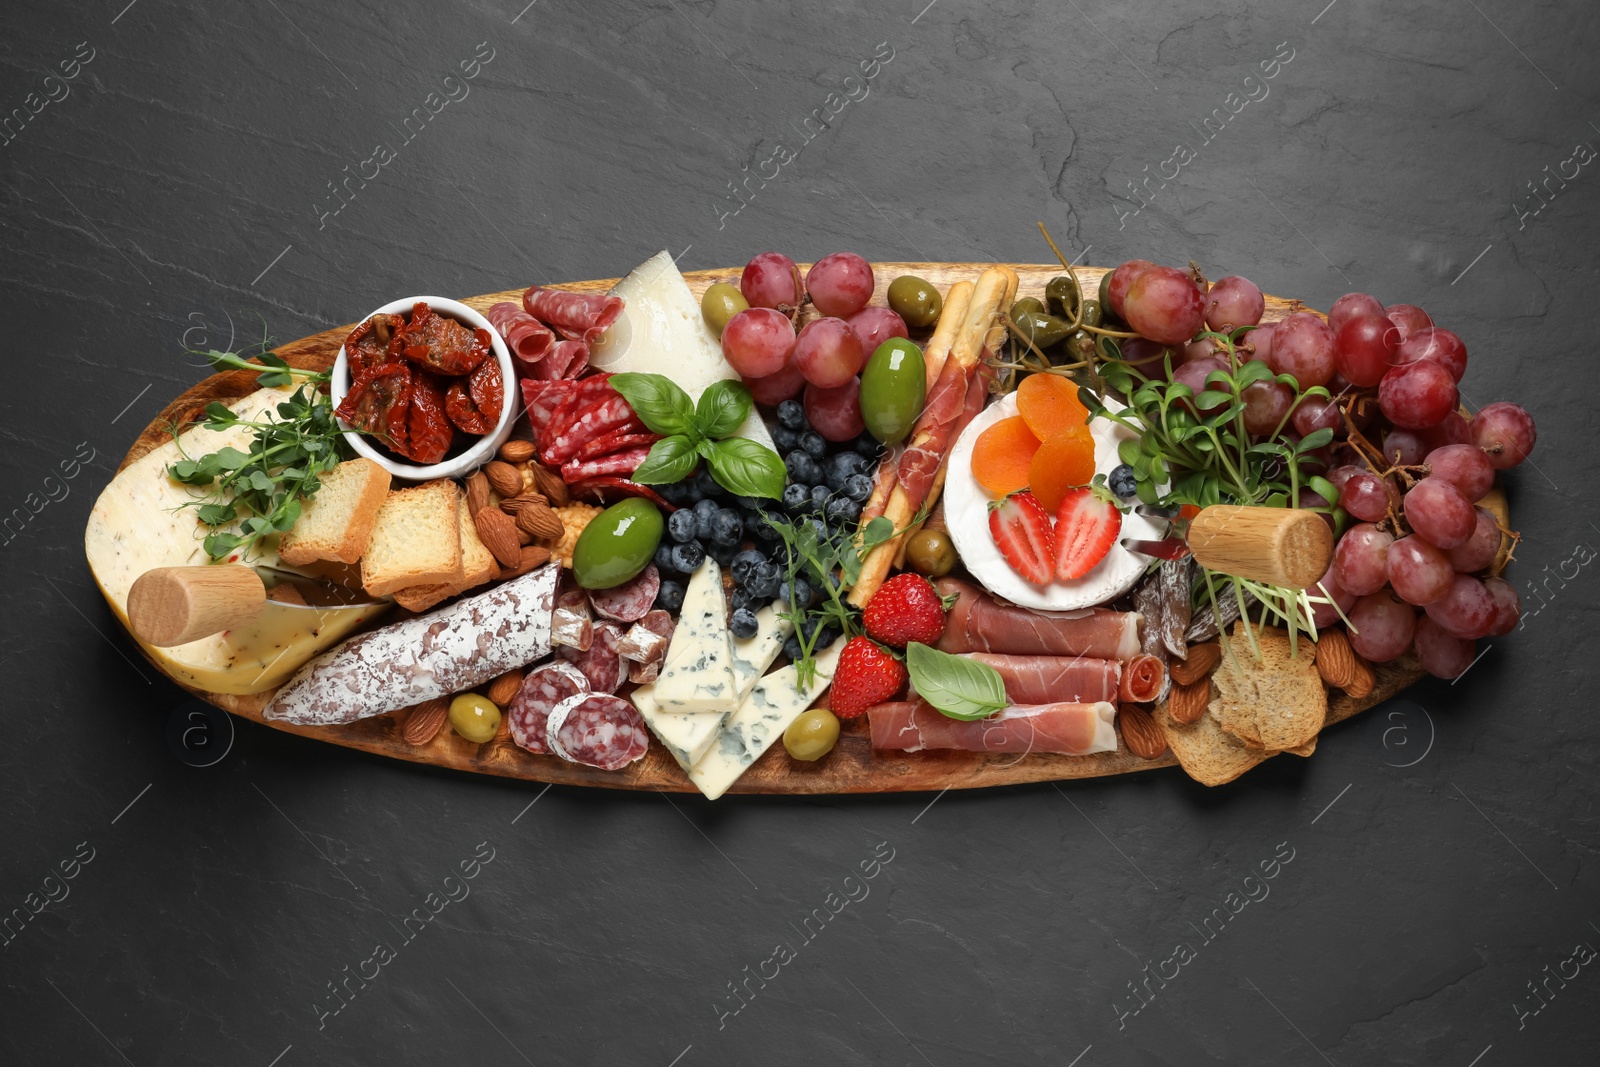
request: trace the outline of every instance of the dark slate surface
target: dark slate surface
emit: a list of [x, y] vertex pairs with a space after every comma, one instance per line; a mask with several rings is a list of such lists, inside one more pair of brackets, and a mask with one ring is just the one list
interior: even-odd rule
[[[197, 3], [13, 3], [0, 45], [0, 109], [44, 107], [6, 130], [0, 242], [8, 336], [0, 454], [5, 510], [55, 495], [1, 550], [7, 742], [0, 750], [0, 909], [63, 892], [0, 948], [0, 1062], [35, 1064], [939, 1064], [1495, 1064], [1592, 1062], [1596, 1037], [1595, 893], [1594, 522], [1590, 437], [1598, 177], [1576, 162], [1535, 201], [1530, 186], [1600, 140], [1593, 5], [1562, 4], [1178, 3], [564, 3]], [[220, 765], [188, 767], [168, 739], [181, 696], [140, 661], [95, 592], [78, 546], [90, 503], [142, 423], [201, 373], [180, 350], [260, 327], [286, 339], [346, 322], [399, 293], [473, 294], [531, 282], [613, 276], [666, 246], [689, 268], [736, 263], [767, 247], [807, 260], [845, 246], [875, 259], [1043, 261], [1036, 218], [1096, 264], [1138, 256], [1235, 272], [1321, 308], [1352, 287], [1427, 306], [1472, 347], [1468, 401], [1513, 398], [1536, 410], [1543, 435], [1534, 461], [1509, 479], [1524, 548], [1514, 574], [1531, 615], [1454, 686], [1432, 683], [1325, 736], [1312, 760], [1276, 759], [1233, 787], [1207, 791], [1174, 773], [934, 797], [702, 800], [555, 789], [431, 772], [243, 724]], [[467, 862], [470, 896], [401, 928]], [[846, 91], [857, 97], [806, 143], [804, 118]], [[402, 122], [436, 90], [457, 97], [407, 135]], [[75, 451], [94, 456], [71, 482], [44, 482]], [[728, 184], [766, 171], [743, 209]], [[1117, 199], [1180, 158], [1179, 176]], [[867, 82], [845, 80], [876, 53], [887, 56]], [[444, 81], [482, 47], [474, 79]]]

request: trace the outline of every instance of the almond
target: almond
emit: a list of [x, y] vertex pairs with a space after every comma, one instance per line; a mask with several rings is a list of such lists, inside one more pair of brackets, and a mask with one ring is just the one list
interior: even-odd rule
[[1166, 737], [1147, 711], [1135, 705], [1122, 705], [1117, 714], [1117, 722], [1126, 745], [1133, 754], [1144, 760], [1153, 760], [1161, 756], [1167, 749]]
[[515, 520], [516, 527], [526, 531], [541, 540], [551, 540], [561, 538], [565, 529], [561, 519], [547, 504], [530, 501], [518, 508]]
[[523, 479], [517, 468], [508, 463], [495, 460], [487, 463], [482, 469], [492, 487], [503, 497], [514, 497], [523, 493]]
[[571, 501], [566, 483], [558, 473], [534, 462], [529, 468], [537, 490], [556, 506], [566, 505]]
[[500, 459], [510, 464], [521, 464], [529, 461], [535, 456], [535, 447], [532, 441], [525, 440], [508, 440], [500, 448], [498, 454]]
[[513, 669], [495, 679], [486, 690], [486, 696], [500, 708], [504, 709], [516, 695], [520, 689], [523, 679], [523, 673], [519, 670]]
[[1174, 682], [1190, 685], [1210, 675], [1221, 660], [1221, 651], [1219, 643], [1212, 641], [1188, 647], [1186, 659], [1171, 665], [1170, 674]]
[[1211, 681], [1209, 677], [1201, 677], [1198, 681], [1187, 684], [1175, 682], [1170, 689], [1168, 699], [1168, 712], [1174, 721], [1186, 725], [1195, 723], [1204, 715], [1211, 699]]
[[430, 742], [438, 733], [447, 718], [449, 709], [449, 699], [440, 697], [432, 699], [413, 706], [408, 710], [402, 732], [404, 739], [411, 745], [424, 745]]
[[493, 507], [485, 507], [474, 514], [474, 522], [480, 539], [503, 567], [511, 568], [519, 565], [522, 549], [513, 520], [503, 512]]
[[547, 498], [536, 492], [527, 492], [517, 496], [505, 499], [499, 503], [502, 510], [515, 517], [522, 507], [535, 503], [548, 506]]
[[547, 563], [551, 557], [550, 549], [542, 546], [521, 546], [519, 562], [514, 567], [509, 567], [502, 572], [501, 579], [507, 579], [521, 575]]
[[1347, 690], [1357, 676], [1357, 655], [1352, 648], [1344, 631], [1336, 629], [1324, 631], [1316, 645], [1315, 662], [1323, 681], [1330, 687]]
[[1372, 694], [1375, 687], [1375, 676], [1372, 668], [1362, 657], [1356, 656], [1351, 681], [1343, 687], [1347, 695], [1356, 699], [1363, 699]]
[[478, 511], [490, 504], [490, 485], [487, 477], [481, 470], [472, 472], [465, 480], [466, 500], [469, 515], [475, 516]]

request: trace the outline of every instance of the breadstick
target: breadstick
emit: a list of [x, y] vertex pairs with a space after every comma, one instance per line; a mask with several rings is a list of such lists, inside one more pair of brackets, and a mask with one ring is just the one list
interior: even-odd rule
[[969, 306], [974, 290], [973, 282], [962, 280], [952, 284], [947, 293], [942, 311], [934, 332], [923, 352], [926, 372], [926, 391], [930, 393], [938, 379]]

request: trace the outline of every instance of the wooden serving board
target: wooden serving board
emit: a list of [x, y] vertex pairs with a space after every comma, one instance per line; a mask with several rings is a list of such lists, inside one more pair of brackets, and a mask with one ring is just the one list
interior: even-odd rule
[[[736, 793], [821, 794], [920, 791], [997, 786], [1117, 774], [1177, 765], [1170, 752], [1150, 762], [1122, 750], [1088, 756], [932, 751], [911, 754], [872, 751], [864, 718], [847, 723], [833, 753], [811, 765], [792, 760], [777, 743], [729, 790]], [[661, 745], [653, 743], [647, 756], [621, 771], [609, 772], [524, 752], [509, 740], [473, 745], [446, 727], [429, 745], [413, 746], [402, 738], [403, 716], [393, 713], [343, 726], [308, 727], [263, 720], [261, 712], [273, 693], [239, 696], [217, 694], [183, 686], [195, 695], [234, 714], [285, 731], [389, 757], [466, 771], [561, 784], [695, 793], [694, 786]], [[170, 439], [169, 427], [197, 419], [209, 402], [238, 399], [256, 390], [253, 373], [234, 371], [208, 377], [169, 403], [141, 433], [122, 462], [123, 467]], [[1424, 676], [1412, 658], [1376, 667], [1377, 684], [1370, 696], [1358, 701], [1336, 692], [1331, 695], [1328, 724], [1344, 720], [1391, 697]], [[944, 290], [956, 280], [975, 280], [989, 263], [873, 263], [878, 284], [872, 303], [883, 305], [887, 283], [901, 274], [916, 274]], [[353, 324], [296, 340], [274, 350], [293, 366], [322, 370], [330, 366]], [[1019, 296], [1043, 296], [1047, 281], [1063, 272], [1057, 265], [1011, 265], [1020, 275]], [[741, 267], [688, 273], [685, 277], [697, 297], [717, 282], [738, 283]], [[483, 312], [498, 301], [520, 301], [522, 288], [468, 298], [463, 302]], [[1276, 321], [1304, 305], [1267, 295], [1264, 321]], [[616, 278], [563, 284], [556, 288], [588, 292], [607, 291]], [[1107, 268], [1077, 267], [1082, 290], [1090, 294]]]

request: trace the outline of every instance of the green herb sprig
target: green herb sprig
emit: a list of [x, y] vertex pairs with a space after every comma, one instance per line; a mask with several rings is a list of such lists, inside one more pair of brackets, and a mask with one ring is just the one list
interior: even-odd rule
[[974, 721], [987, 718], [1008, 705], [1002, 677], [993, 667], [968, 658], [949, 654], [913, 641], [908, 647], [906, 659], [909, 677], [916, 694], [947, 717], [962, 721]]
[[611, 375], [610, 383], [627, 401], [651, 432], [664, 435], [653, 447], [631, 477], [640, 484], [665, 484], [683, 480], [704, 459], [714, 480], [734, 495], [775, 499], [781, 497], [786, 479], [785, 465], [774, 450], [746, 438], [733, 436], [753, 409], [753, 398], [747, 386], [731, 379], [714, 382], [694, 403], [683, 389], [662, 374], [628, 372]]

